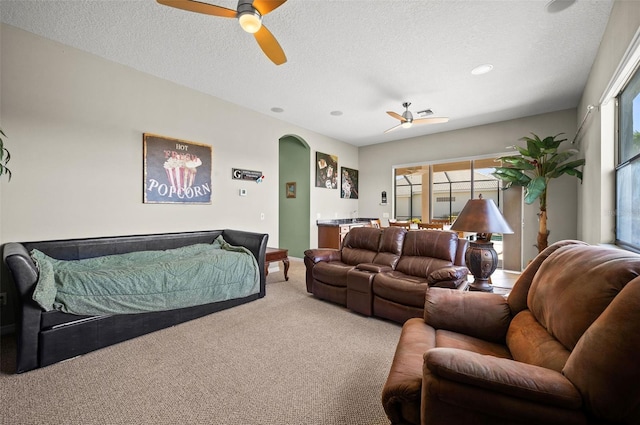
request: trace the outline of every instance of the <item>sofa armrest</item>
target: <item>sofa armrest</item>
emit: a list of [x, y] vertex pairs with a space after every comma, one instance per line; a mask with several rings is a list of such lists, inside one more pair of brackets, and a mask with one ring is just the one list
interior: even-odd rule
[[389, 266], [372, 263], [361, 263], [356, 266], [356, 270], [357, 269], [374, 273], [377, 273], [390, 271], [394, 270]]
[[258, 264], [258, 268], [260, 275], [260, 297], [264, 297], [266, 294], [266, 276], [265, 272], [266, 268], [266, 251], [268, 240], [268, 234], [264, 234], [228, 229], [224, 229], [222, 235], [225, 241], [232, 245], [246, 247], [254, 256]]
[[466, 281], [469, 271], [467, 267], [463, 266], [451, 266], [438, 269], [430, 273], [427, 279], [429, 286], [441, 287], [454, 289], [459, 287], [462, 282]]
[[341, 251], [336, 249], [309, 249], [304, 251], [305, 257], [310, 259], [314, 264], [319, 262], [340, 261], [341, 259]]
[[9, 270], [18, 294], [18, 303], [15, 307], [18, 311], [16, 327], [17, 339], [17, 351], [16, 372], [21, 373], [38, 367], [38, 342], [42, 309], [32, 299], [33, 291], [38, 279], [38, 270], [24, 245], [17, 243], [6, 243], [3, 250], [3, 259]]
[[507, 331], [512, 318], [508, 304], [505, 298], [498, 294], [478, 292], [461, 291], [443, 288], [430, 287], [425, 296], [424, 317], [425, 322], [436, 329], [443, 329], [460, 333], [496, 343], [504, 343]]
[[464, 350], [452, 348], [433, 348], [424, 354], [424, 366], [432, 373], [444, 379], [467, 385], [478, 387], [494, 392], [526, 400], [567, 409], [579, 409], [582, 405], [582, 398], [580, 393], [572, 383], [559, 372], [553, 370], [508, 359], [484, 355]]
[[29, 253], [23, 245], [18, 243], [8, 243], [4, 245], [3, 254], [3, 258], [10, 270], [17, 290], [21, 297], [30, 297], [37, 282], [38, 278], [38, 270]]

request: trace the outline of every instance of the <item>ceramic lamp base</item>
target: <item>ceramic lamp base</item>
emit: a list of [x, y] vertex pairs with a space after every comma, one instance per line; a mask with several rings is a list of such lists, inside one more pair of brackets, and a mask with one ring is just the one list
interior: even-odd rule
[[465, 255], [466, 264], [475, 280], [469, 285], [469, 290], [474, 291], [493, 292], [493, 288], [490, 282], [490, 275], [496, 270], [498, 263], [498, 257], [492, 242], [470, 242], [470, 243]]

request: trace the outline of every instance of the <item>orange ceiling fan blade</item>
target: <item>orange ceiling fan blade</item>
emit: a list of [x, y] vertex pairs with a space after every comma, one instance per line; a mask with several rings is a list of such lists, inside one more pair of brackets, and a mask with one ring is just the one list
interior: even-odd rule
[[158, 3], [164, 5], [188, 11], [221, 17], [230, 18], [236, 18], [237, 14], [237, 11], [219, 6], [200, 2], [193, 0], [157, 0]]
[[387, 115], [388, 113], [390, 116], [403, 122], [407, 120], [406, 119], [400, 115], [392, 111], [387, 111]]
[[254, 36], [260, 47], [268, 58], [276, 65], [281, 65], [287, 61], [286, 55], [278, 42], [271, 32], [263, 25], [262, 25], [259, 31], [254, 34]]
[[434, 117], [430, 118], [424, 118], [414, 119], [413, 122], [415, 124], [430, 124], [445, 123], [449, 121], [449, 118], [445, 117]]
[[263, 16], [269, 13], [277, 8], [288, 0], [253, 0], [253, 7]]
[[401, 124], [399, 124], [395, 126], [384, 131], [384, 133], [387, 133], [396, 129], [402, 126], [402, 122]]

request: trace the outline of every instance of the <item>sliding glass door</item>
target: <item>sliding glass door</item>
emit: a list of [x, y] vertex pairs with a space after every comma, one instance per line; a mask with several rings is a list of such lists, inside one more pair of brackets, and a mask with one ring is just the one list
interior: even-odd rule
[[410, 220], [419, 220], [426, 223], [445, 220], [452, 223], [469, 199], [477, 199], [481, 194], [484, 199], [492, 199], [501, 211], [514, 230], [514, 235], [493, 234], [492, 240], [499, 255], [499, 267], [518, 271], [522, 269], [521, 254], [522, 191], [517, 189], [501, 190], [502, 183], [492, 175], [497, 163], [494, 158], [488, 158], [406, 167], [395, 168], [394, 218], [399, 221]]

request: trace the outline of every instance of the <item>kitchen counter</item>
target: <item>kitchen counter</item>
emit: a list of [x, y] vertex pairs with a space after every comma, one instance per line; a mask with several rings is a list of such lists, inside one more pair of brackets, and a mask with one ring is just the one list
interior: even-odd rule
[[317, 226], [330, 226], [351, 225], [355, 225], [370, 224], [372, 220], [377, 220], [377, 218], [352, 218], [348, 219], [333, 219], [317, 220]]
[[371, 220], [375, 220], [375, 218], [359, 218], [324, 220], [317, 220], [318, 232], [318, 248], [327, 248], [340, 249], [343, 239], [352, 227], [371, 227]]

